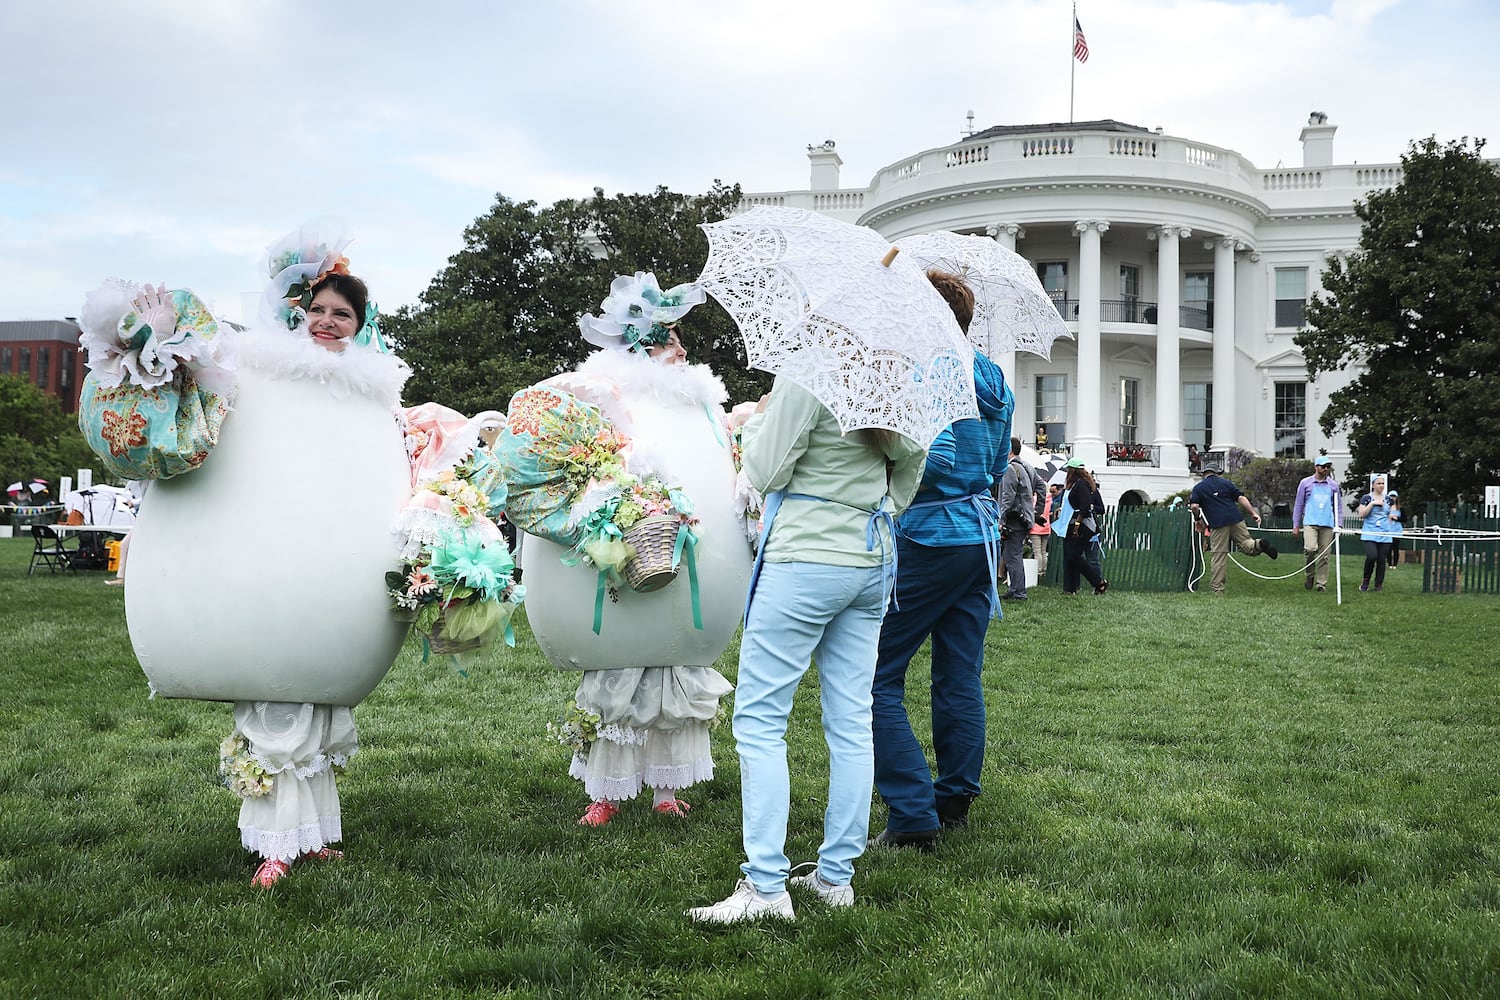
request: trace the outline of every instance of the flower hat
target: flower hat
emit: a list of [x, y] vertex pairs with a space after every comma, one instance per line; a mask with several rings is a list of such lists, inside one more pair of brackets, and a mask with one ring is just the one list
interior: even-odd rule
[[[268, 247], [267, 272], [270, 282], [263, 296], [261, 308], [263, 318], [279, 328], [296, 330], [305, 325], [316, 287], [329, 274], [350, 274], [349, 259], [342, 252], [353, 239], [343, 224], [335, 220], [323, 219], [309, 222], [287, 234]], [[355, 345], [372, 345], [382, 353], [392, 353], [378, 323], [378, 306], [371, 300], [357, 334], [352, 339]]]
[[580, 316], [579, 325], [582, 336], [589, 343], [602, 348], [640, 351], [647, 347], [665, 344], [670, 336], [670, 328], [677, 323], [695, 306], [705, 301], [707, 293], [694, 283], [680, 284], [663, 293], [653, 273], [641, 271], [632, 276], [620, 275], [611, 283], [609, 295], [601, 302], [601, 316]]

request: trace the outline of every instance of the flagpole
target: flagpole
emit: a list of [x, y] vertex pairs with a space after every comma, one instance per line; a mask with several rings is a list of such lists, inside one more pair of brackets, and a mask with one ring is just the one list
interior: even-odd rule
[[1070, 38], [1069, 43], [1070, 81], [1069, 124], [1073, 124], [1074, 116], [1074, 84], [1076, 72], [1076, 59], [1074, 55], [1074, 47], [1076, 43], [1076, 0], [1074, 0], [1072, 7], [1072, 21], [1069, 27]]

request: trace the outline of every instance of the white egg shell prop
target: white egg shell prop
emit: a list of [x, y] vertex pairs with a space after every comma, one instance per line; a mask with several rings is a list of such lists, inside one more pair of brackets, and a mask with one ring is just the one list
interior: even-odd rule
[[688, 571], [684, 564], [673, 582], [658, 592], [639, 593], [620, 585], [617, 603], [605, 598], [600, 634], [592, 631], [598, 572], [589, 565], [565, 566], [560, 559], [568, 550], [548, 540], [527, 534], [521, 548], [525, 586], [527, 619], [544, 653], [557, 668], [581, 670], [641, 666], [712, 665], [724, 651], [740, 624], [752, 564], [742, 522], [734, 512], [734, 470], [732, 456], [700, 403], [666, 403], [654, 397], [626, 399], [633, 419], [633, 438], [648, 445], [666, 480], [682, 488], [694, 503], [700, 538], [696, 553], [703, 630], [694, 629]]
[[152, 484], [141, 507], [128, 554], [126, 613], [132, 646], [156, 694], [168, 697], [234, 701], [257, 700], [355, 705], [375, 688], [399, 653], [407, 628], [391, 615], [383, 574], [398, 567], [393, 526], [411, 487], [402, 434], [388, 404], [347, 389], [342, 399], [316, 378], [282, 379], [250, 367], [240, 368], [238, 399], [224, 424], [218, 447], [196, 472]]

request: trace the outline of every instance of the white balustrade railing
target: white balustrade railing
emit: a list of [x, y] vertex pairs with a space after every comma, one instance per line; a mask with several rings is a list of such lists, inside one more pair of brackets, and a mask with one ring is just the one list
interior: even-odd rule
[[1278, 170], [1266, 172], [1263, 176], [1263, 185], [1265, 190], [1271, 191], [1317, 189], [1323, 187], [1323, 175], [1320, 170]]
[[972, 146], [957, 150], [949, 151], [946, 155], [945, 166], [949, 168], [987, 162], [990, 157], [990, 147], [988, 143], [978, 146]]
[[1024, 139], [1022, 143], [1022, 156], [1025, 158], [1041, 156], [1068, 155], [1073, 154], [1075, 136], [1046, 136]]

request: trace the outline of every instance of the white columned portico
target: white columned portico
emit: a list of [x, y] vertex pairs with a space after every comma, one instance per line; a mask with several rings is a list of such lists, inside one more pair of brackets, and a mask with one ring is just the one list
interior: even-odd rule
[[1180, 325], [1180, 294], [1181, 282], [1179, 240], [1192, 235], [1189, 228], [1173, 225], [1165, 225], [1151, 231], [1158, 241], [1158, 305], [1156, 339], [1155, 435], [1154, 442], [1159, 449], [1159, 466], [1164, 470], [1187, 471], [1187, 455], [1181, 432]]
[[1101, 342], [1100, 319], [1101, 263], [1101, 236], [1110, 226], [1106, 220], [1081, 220], [1074, 223], [1074, 230], [1080, 237], [1080, 263], [1077, 341], [1078, 349], [1077, 391], [1077, 430], [1071, 435], [1073, 442], [1073, 454], [1082, 459], [1091, 471], [1104, 468], [1107, 457], [1101, 422]]
[[1231, 238], [1223, 238], [1216, 241], [1214, 260], [1214, 310], [1212, 352], [1213, 395], [1212, 408], [1212, 447], [1217, 450], [1234, 446], [1237, 440], [1235, 378], [1236, 250], [1244, 248]]
[[[1014, 395], [1017, 413], [1021, 411], [1023, 403], [1021, 377], [1017, 352], [1013, 349], [1002, 352], [997, 356], [986, 348], [986, 352], [995, 363], [1001, 368]], [[1017, 240], [1026, 236], [1023, 227], [1013, 221], [988, 225], [985, 232], [1005, 249], [1015, 252]], [[1019, 419], [1013, 419], [1013, 434], [1018, 437], [1026, 437], [1022, 431], [1026, 424]]]

